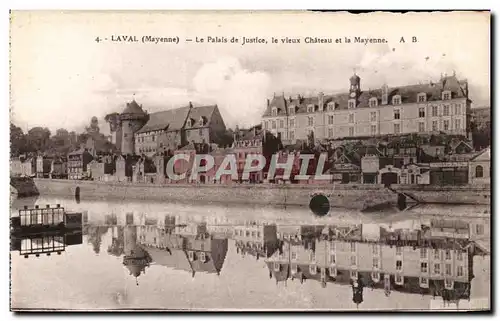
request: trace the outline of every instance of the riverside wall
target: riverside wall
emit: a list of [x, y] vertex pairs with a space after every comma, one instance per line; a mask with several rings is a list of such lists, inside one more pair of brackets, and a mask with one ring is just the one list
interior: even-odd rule
[[63, 180], [51, 179], [33, 179], [41, 195], [54, 195], [74, 197], [78, 188], [80, 197], [147, 200], [180, 202], [215, 203], [249, 205], [294, 206], [308, 206], [311, 199], [314, 195], [320, 193], [328, 197], [331, 208], [363, 209], [381, 204], [397, 204], [397, 194], [388, 190], [381, 185], [329, 186], [295, 185], [269, 185], [265, 184], [253, 185], [215, 185], [211, 184], [185, 185], [179, 184], [163, 185], [135, 183]]

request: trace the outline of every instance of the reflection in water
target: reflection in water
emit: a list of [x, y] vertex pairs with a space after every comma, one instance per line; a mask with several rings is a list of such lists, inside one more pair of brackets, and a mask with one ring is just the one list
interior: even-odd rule
[[[317, 284], [319, 291], [325, 291], [327, 296], [340, 292], [341, 287], [350, 292], [349, 304], [360, 308], [376, 295], [393, 299], [394, 293], [415, 294], [431, 298], [439, 298], [448, 304], [452, 303], [458, 305], [460, 300], [471, 300], [471, 282], [474, 277], [473, 256], [484, 253], [485, 248], [478, 239], [490, 228], [460, 219], [404, 219], [398, 222], [376, 223], [350, 223], [319, 221], [303, 223], [289, 219], [256, 219], [246, 220], [236, 216], [171, 215], [136, 211], [98, 215], [84, 211], [82, 232], [95, 255], [95, 265], [107, 258], [120, 258], [119, 263], [112, 261], [117, 268], [123, 264], [128, 278], [136, 279], [134, 288], [149, 290], [147, 276], [152, 273], [155, 279], [164, 273], [170, 276], [173, 271], [197, 280], [209, 277], [215, 280], [231, 277], [229, 284], [248, 277], [249, 271], [243, 272], [242, 265], [264, 272], [254, 284], [269, 289], [269, 285], [279, 291], [285, 289], [279, 285], [296, 292], [301, 288], [316, 292], [309, 284]], [[82, 234], [57, 231], [46, 234], [14, 237], [11, 250], [26, 255], [56, 252], [60, 254], [71, 244], [82, 244]], [[180, 287], [171, 290], [182, 292]], [[101, 245], [107, 250], [101, 253]], [[214, 291], [207, 288], [199, 291]]]

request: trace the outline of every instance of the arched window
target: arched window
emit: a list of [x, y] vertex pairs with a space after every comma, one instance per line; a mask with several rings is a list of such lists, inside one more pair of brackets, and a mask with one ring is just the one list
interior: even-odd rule
[[479, 165], [477, 167], [476, 165], [475, 172], [475, 176], [476, 178], [480, 178], [483, 177], [483, 167]]

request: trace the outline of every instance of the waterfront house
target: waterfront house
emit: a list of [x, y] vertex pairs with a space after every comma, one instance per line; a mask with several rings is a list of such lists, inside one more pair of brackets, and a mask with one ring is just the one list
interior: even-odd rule
[[469, 161], [468, 166], [468, 171], [469, 183], [477, 185], [478, 184], [485, 184], [487, 185], [491, 183], [491, 150], [489, 146], [483, 150]]
[[13, 176], [22, 176], [23, 170], [22, 165], [22, 161], [20, 157], [15, 157], [10, 159], [10, 175]]
[[50, 178], [67, 178], [67, 159], [62, 157], [56, 157], [51, 161], [50, 174], [49, 172]]
[[21, 176], [30, 177], [34, 177], [36, 174], [36, 158], [28, 156], [23, 162], [22, 160], [22, 171]]
[[430, 184], [435, 185], [464, 185], [468, 183], [469, 177], [469, 163], [462, 161], [450, 161], [448, 162], [433, 162], [429, 163], [430, 169]]
[[36, 176], [39, 178], [49, 178], [50, 176], [51, 166], [53, 159], [54, 158], [43, 155], [38, 155], [36, 159]]
[[[262, 129], [261, 124], [254, 126], [247, 130], [240, 130], [236, 129], [234, 136], [234, 140], [232, 148], [235, 156], [236, 156], [238, 176], [239, 180], [242, 181], [243, 172], [246, 162], [247, 155], [263, 155], [263, 141], [265, 137], [265, 133]], [[251, 172], [248, 179], [249, 183], [255, 183], [262, 182], [264, 178], [263, 172], [262, 170], [257, 172]], [[255, 160], [251, 165], [258, 165]]]
[[228, 238], [219, 239], [221, 238], [214, 238], [210, 235], [195, 236], [191, 235], [186, 237], [186, 251], [190, 262], [194, 272], [202, 272], [220, 274], [225, 260], [228, 248]]
[[68, 179], [76, 180], [81, 179], [88, 177], [88, 165], [93, 159], [92, 155], [85, 149], [81, 148], [68, 154]]

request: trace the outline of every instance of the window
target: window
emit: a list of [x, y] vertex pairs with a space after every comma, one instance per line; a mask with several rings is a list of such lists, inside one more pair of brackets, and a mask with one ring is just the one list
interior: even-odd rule
[[351, 256], [350, 258], [350, 262], [352, 266], [356, 266], [356, 256]]
[[296, 274], [297, 272], [297, 264], [291, 264], [291, 272], [292, 274]]
[[257, 237], [260, 238], [261, 236], [261, 234], [259, 230], [257, 233]]
[[280, 264], [278, 262], [274, 262], [274, 271], [280, 271]]
[[425, 248], [421, 248], [420, 251], [420, 258], [422, 259], [426, 259], [427, 257], [427, 249]]
[[394, 124], [394, 133], [396, 134], [400, 133], [400, 124]]
[[428, 269], [427, 268], [427, 264], [426, 262], [422, 262], [421, 265], [421, 272], [423, 273], [427, 273]]
[[291, 119], [289, 119], [289, 127], [293, 128], [295, 126], [295, 122], [293, 118]]
[[462, 251], [458, 250], [457, 253], [457, 259], [458, 261], [462, 261], [463, 259], [463, 255]]
[[297, 260], [297, 253], [295, 252], [291, 252], [291, 260]]
[[272, 108], [272, 116], [277, 116], [277, 108]]
[[438, 122], [436, 121], [432, 121], [432, 131], [438, 131]]
[[289, 107], [289, 115], [294, 115], [295, 113], [295, 107], [293, 106], [291, 107]]
[[482, 178], [483, 176], [483, 167], [481, 165], [477, 165], [479, 166], [476, 166], [475, 171], [475, 177], [478, 178]]
[[378, 258], [373, 258], [373, 268], [378, 269], [379, 267], [379, 262]]
[[380, 279], [380, 273], [378, 272], [372, 272], [371, 276], [373, 281], [378, 282]]
[[476, 227], [476, 233], [477, 235], [481, 235], [484, 234], [484, 226], [481, 224], [477, 224]]
[[188, 258], [190, 261], [194, 261], [194, 253], [193, 251], [189, 251], [188, 254]]
[[372, 254], [377, 255], [378, 255], [378, 246], [379, 245], [375, 244], [373, 245], [372, 246]]
[[438, 276], [441, 272], [440, 271], [440, 264], [436, 263], [435, 265], [434, 263], [434, 274], [438, 274]]
[[330, 264], [336, 264], [336, 258], [335, 254], [331, 254], [330, 257]]
[[428, 284], [428, 279], [426, 278], [422, 278], [424, 277], [420, 278], [420, 284], [424, 286], [427, 286]]
[[256, 236], [256, 232], [254, 231], [252, 231], [251, 234], [252, 237], [255, 237]]
[[378, 120], [377, 119], [376, 115], [377, 116], [376, 112], [371, 112], [370, 115], [370, 121], [374, 122], [374, 121]]
[[349, 127], [349, 136], [354, 136], [354, 127]]
[[399, 120], [400, 118], [400, 111], [401, 110], [397, 109], [395, 110], [394, 111], [394, 119]]
[[446, 130], [444, 131], [449, 130], [449, 120], [444, 120], [443, 125], [443, 129]]
[[353, 279], [357, 279], [358, 275], [357, 271], [353, 270], [351, 272], [351, 278]]
[[201, 262], [206, 262], [206, 256], [205, 252], [201, 252], [200, 254], [200, 258]]
[[449, 276], [450, 274], [451, 276], [451, 264], [446, 264], [445, 267], [445, 274]]
[[403, 277], [400, 275], [396, 275], [396, 283], [400, 284], [403, 283]]
[[283, 128], [284, 126], [284, 122], [285, 121], [281, 120], [279, 122], [279, 128]]
[[448, 279], [446, 279], [445, 282], [445, 288], [448, 289], [452, 289], [453, 287], [453, 281]]
[[438, 106], [432, 106], [432, 117], [437, 117], [438, 115]]
[[308, 117], [308, 126], [313, 126], [313, 117]]
[[420, 118], [424, 118], [425, 116], [425, 109], [426, 108], [423, 107], [419, 108], [419, 116]]
[[274, 119], [272, 122], [272, 129], [276, 129], [276, 122]]
[[464, 274], [463, 268], [462, 266], [458, 266], [457, 269], [457, 277], [462, 277]]
[[449, 114], [450, 110], [449, 105], [444, 105], [443, 108], [443, 116], [449, 116]]
[[315, 275], [317, 271], [317, 269], [316, 265], [311, 265], [310, 264], [309, 269], [310, 274]]
[[264, 128], [267, 129], [268, 129], [268, 123], [269, 122], [265, 121], [262, 123], [264, 124]]
[[308, 105], [307, 110], [308, 113], [310, 113], [314, 112], [314, 106], [312, 105]]
[[[250, 236], [250, 231], [245, 231], [245, 236], [248, 237]], [[241, 156], [241, 158], [242, 158], [242, 157]]]
[[370, 127], [370, 131], [372, 135], [376, 135], [377, 131], [377, 126], [375, 125], [371, 125]]
[[333, 137], [333, 128], [329, 128], [328, 131], [328, 136], [329, 138]]
[[331, 277], [336, 277], [337, 275], [337, 269], [334, 267], [330, 267], [329, 269], [329, 273]]
[[398, 95], [394, 96], [392, 99], [393, 105], [400, 105], [401, 103], [401, 97]]
[[400, 246], [396, 247], [396, 255], [398, 256], [402, 255], [402, 247], [398, 247]]
[[311, 262], [314, 262], [315, 260], [315, 253], [314, 252], [310, 252], [310, 254], [309, 258]]
[[355, 242], [351, 242], [350, 245], [351, 252], [356, 252], [356, 244]]
[[419, 122], [419, 132], [424, 132], [425, 130], [425, 123], [423, 122]]
[[328, 124], [332, 125], [333, 123], [334, 125], [334, 117], [333, 115], [329, 115], [328, 118]]
[[461, 107], [460, 104], [456, 104], [455, 107], [455, 115], [460, 115], [461, 111]]
[[418, 96], [418, 102], [421, 103], [426, 101], [426, 94], [424, 93], [420, 93]]
[[443, 91], [442, 98], [444, 100], [450, 100], [451, 98], [451, 93], [449, 91], [445, 91], [444, 93]]
[[203, 134], [203, 129], [200, 128], [199, 131], [199, 135], [202, 136]]
[[293, 140], [295, 139], [294, 135], [294, 131], [290, 131], [289, 133], [289, 137], [292, 141]]
[[349, 115], [349, 123], [354, 123], [354, 114], [352, 113], [350, 114]]
[[397, 271], [401, 271], [402, 269], [402, 262], [401, 260], [397, 260], [396, 263], [396, 269]]
[[447, 249], [445, 252], [445, 259], [447, 260], [451, 260], [451, 251]]
[[355, 101], [353, 100], [349, 100], [348, 103], [348, 108], [351, 109], [355, 108]]
[[328, 111], [334, 111], [335, 103], [331, 102], [332, 103], [328, 103]]
[[440, 259], [440, 251], [439, 249], [435, 249], [434, 252], [434, 259]]
[[376, 107], [378, 104], [378, 102], [376, 98], [371, 98], [369, 102], [369, 107]]

